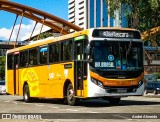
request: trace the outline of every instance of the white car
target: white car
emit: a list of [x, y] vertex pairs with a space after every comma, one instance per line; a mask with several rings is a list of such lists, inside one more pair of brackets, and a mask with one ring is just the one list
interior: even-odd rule
[[1, 80], [3, 81], [0, 81], [0, 94], [6, 94], [6, 89], [5, 80]]

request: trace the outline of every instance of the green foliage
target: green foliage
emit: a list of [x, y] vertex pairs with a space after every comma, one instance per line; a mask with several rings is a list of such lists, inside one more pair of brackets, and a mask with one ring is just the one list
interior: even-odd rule
[[160, 72], [155, 72], [154, 74], [156, 77], [156, 79], [160, 79]]
[[3, 79], [4, 79], [5, 75], [5, 61], [6, 57], [4, 56], [0, 56], [0, 78]]
[[[124, 15], [128, 18], [138, 18], [138, 22], [136, 26], [133, 27], [140, 30], [140, 31], [144, 31], [150, 29], [154, 27], [160, 26], [160, 0], [110, 0], [110, 10], [111, 16], [114, 16], [114, 10], [118, 9], [123, 8]], [[105, 1], [108, 2], [108, 0]]]
[[44, 33], [39, 34], [39, 37], [37, 36], [32, 40], [35, 41], [38, 39], [38, 40], [41, 39], [45, 39], [45, 38], [53, 36], [52, 33], [48, 32], [44, 32]]

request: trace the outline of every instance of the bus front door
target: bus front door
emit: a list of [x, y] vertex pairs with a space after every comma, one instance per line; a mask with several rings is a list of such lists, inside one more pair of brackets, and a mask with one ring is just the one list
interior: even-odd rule
[[14, 72], [13, 77], [14, 82], [13, 80], [14, 84], [14, 94], [19, 94], [19, 69], [18, 71], [19, 63], [18, 61], [19, 57], [19, 52], [15, 52], [14, 57], [14, 71], [13, 74]]
[[74, 58], [75, 62], [74, 60], [74, 82], [75, 80], [74, 85], [75, 95], [78, 96], [79, 96], [83, 97], [84, 95], [84, 80], [86, 79], [86, 75], [87, 61], [86, 63], [84, 56], [85, 58], [84, 51], [84, 41], [80, 40], [82, 41], [75, 41], [74, 47], [75, 51]]

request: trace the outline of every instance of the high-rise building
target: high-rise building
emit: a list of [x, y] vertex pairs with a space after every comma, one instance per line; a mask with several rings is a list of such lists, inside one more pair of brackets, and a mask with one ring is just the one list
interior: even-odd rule
[[108, 7], [106, 1], [107, 0], [68, 0], [68, 16], [69, 22], [70, 22], [84, 29], [90, 28], [101, 27], [108, 26], [108, 24], [112, 27], [125, 27], [127, 26], [126, 19], [123, 14], [123, 10], [116, 10], [114, 13], [114, 18], [110, 17], [110, 19], [108, 22]]

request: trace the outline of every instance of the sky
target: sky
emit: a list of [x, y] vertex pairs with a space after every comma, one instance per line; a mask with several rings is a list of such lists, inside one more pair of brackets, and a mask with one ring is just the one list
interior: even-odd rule
[[[40, 10], [54, 15], [65, 20], [68, 20], [68, 0], [10, 0], [11, 2], [15, 2], [21, 4], [34, 8], [38, 9]], [[11, 13], [1, 10], [0, 11], [0, 40], [8, 40], [14, 23], [16, 16], [15, 14]], [[30, 37], [30, 35], [35, 24], [35, 21], [32, 20], [27, 18], [24, 18], [22, 23], [21, 28], [18, 39], [18, 41], [24, 40]], [[19, 17], [16, 24], [14, 31], [12, 35], [11, 40], [16, 40], [16, 36], [18, 32], [19, 25], [21, 17], [20, 15]], [[38, 24], [35, 30], [35, 34], [39, 32], [41, 25], [42, 24]], [[42, 31], [49, 29], [48, 27], [44, 26]]]

